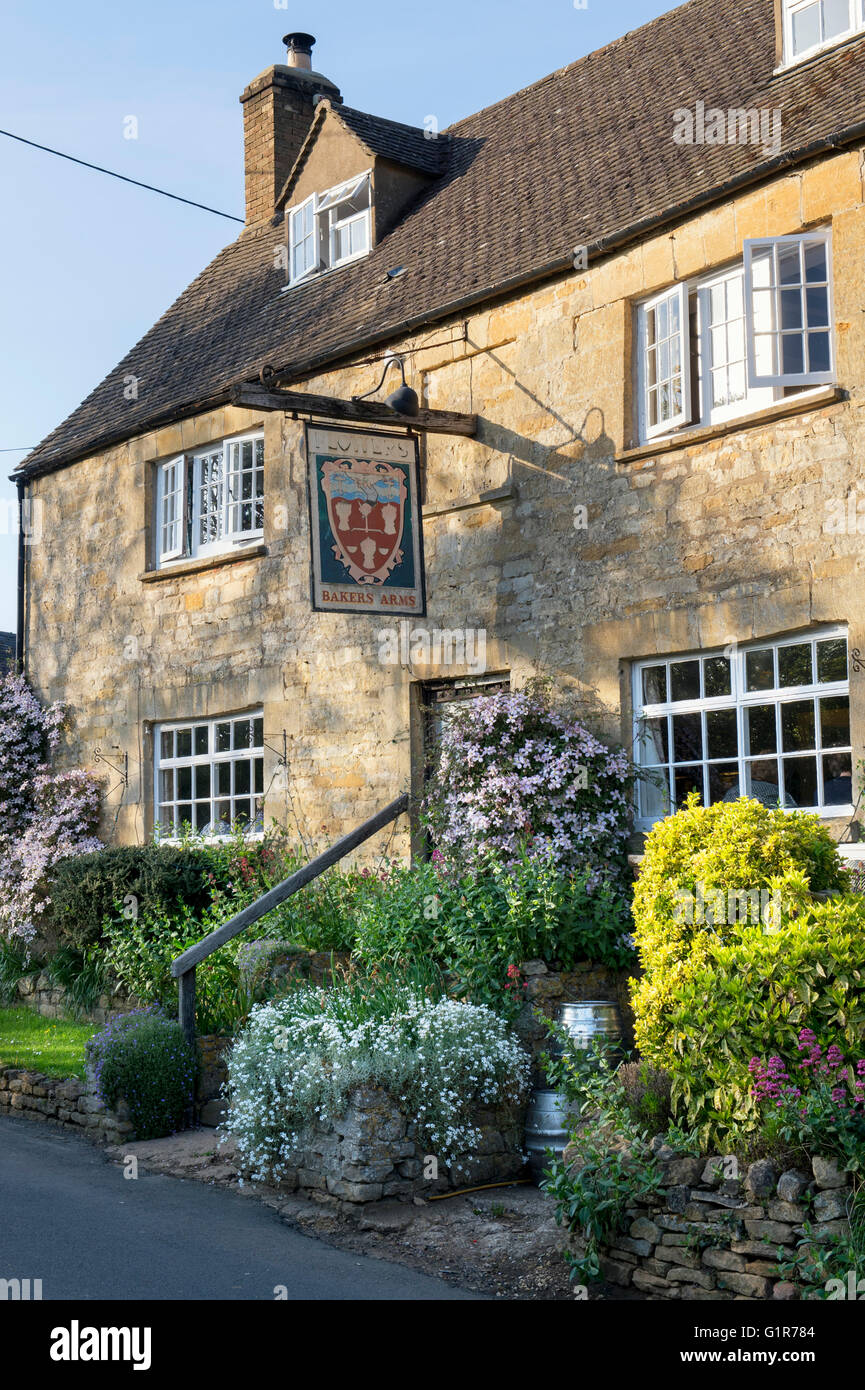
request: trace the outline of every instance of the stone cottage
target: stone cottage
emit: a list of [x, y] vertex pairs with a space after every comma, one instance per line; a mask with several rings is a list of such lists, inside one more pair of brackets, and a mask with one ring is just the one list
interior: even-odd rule
[[[643, 829], [695, 787], [707, 801], [748, 792], [821, 813], [840, 837], [854, 815], [865, 734], [865, 631], [861, 555], [865, 516], [865, 12], [861, 0], [694, 0], [445, 131], [421, 117], [416, 127], [357, 110], [313, 67], [311, 35], [288, 35], [286, 62], [265, 69], [244, 91], [246, 226], [86, 400], [26, 458], [16, 475], [27, 505], [40, 507], [41, 540], [27, 548], [20, 638], [28, 677], [40, 695], [72, 706], [69, 762], [90, 767], [99, 748], [128, 773], [108, 812], [124, 842], [190, 823], [213, 834], [238, 817], [257, 826], [275, 817], [314, 839], [354, 826], [423, 779], [426, 741], [454, 702], [546, 674], [581, 697], [588, 717], [652, 771], [640, 787], [635, 826]], [[426, 607], [322, 610], [311, 576], [308, 422], [345, 451], [351, 419], [369, 432], [368, 450], [419, 450]], [[402, 369], [418, 413], [382, 405]], [[411, 830], [401, 820], [395, 844], [407, 851]]]

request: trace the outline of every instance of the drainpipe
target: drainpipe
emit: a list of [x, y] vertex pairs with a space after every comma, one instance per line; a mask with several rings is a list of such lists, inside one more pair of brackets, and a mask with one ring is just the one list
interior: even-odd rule
[[26, 495], [27, 480], [19, 476], [16, 480], [18, 504], [18, 551], [17, 596], [16, 659], [16, 668], [22, 674], [24, 673], [25, 651], [25, 574], [26, 570], [25, 525]]

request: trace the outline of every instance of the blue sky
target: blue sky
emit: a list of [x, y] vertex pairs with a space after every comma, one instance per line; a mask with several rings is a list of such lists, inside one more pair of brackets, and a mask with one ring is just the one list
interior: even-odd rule
[[[588, 0], [584, 9], [570, 0], [439, 0], [433, 4], [346, 0], [148, 0], [148, 4], [4, 2], [0, 48], [0, 127], [238, 216], [243, 214], [242, 116], [237, 96], [256, 74], [284, 57], [282, 34], [301, 29], [317, 35], [314, 65], [339, 85], [346, 102], [417, 126], [434, 114], [441, 128], [531, 83], [674, 7], [668, 0]], [[88, 394], [223, 245], [236, 236], [240, 225], [143, 191], [0, 137], [2, 385], [0, 422], [0, 503], [15, 495], [7, 477], [24, 454], [10, 450], [36, 444]], [[15, 629], [16, 540], [0, 510], [0, 631]], [[130, 116], [137, 119], [137, 139], [125, 138]]]

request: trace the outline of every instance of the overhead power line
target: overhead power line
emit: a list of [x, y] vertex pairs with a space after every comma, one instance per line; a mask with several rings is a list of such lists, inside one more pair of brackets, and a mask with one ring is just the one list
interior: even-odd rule
[[133, 185], [230, 220], [243, 223], [244, 219], [221, 211], [195, 201], [142, 182], [121, 174], [25, 138], [12, 132], [0, 129], [0, 134], [24, 144], [51, 154], [90, 169], [110, 176]]

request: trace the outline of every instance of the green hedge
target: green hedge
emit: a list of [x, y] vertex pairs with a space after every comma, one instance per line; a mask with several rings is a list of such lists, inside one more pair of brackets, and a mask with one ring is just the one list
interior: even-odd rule
[[217, 868], [208, 852], [200, 847], [149, 844], [142, 846], [109, 847], [94, 853], [62, 861], [52, 873], [50, 922], [61, 943], [82, 950], [103, 940], [103, 923], [107, 917], [117, 917], [118, 907], [130, 917], [187, 907], [200, 912], [209, 905], [214, 887], [220, 887]]
[[[734, 895], [756, 894], [762, 904], [778, 903], [779, 921], [788, 920], [816, 891], [848, 889], [850, 880], [829, 833], [816, 816], [769, 809], [748, 798], [703, 808], [693, 794], [682, 811], [658, 823], [649, 833], [633, 900], [634, 939], [644, 975], [632, 985], [636, 1043], [643, 1058], [659, 1066], [672, 1064], [671, 1011], [681, 989], [697, 969], [707, 965], [711, 943], [738, 939], [741, 923], [736, 916], [754, 902]], [[751, 919], [751, 925], [758, 935], [777, 922]]]
[[865, 1028], [865, 898], [854, 893], [819, 904], [770, 935], [748, 927], [730, 942], [712, 941], [706, 958], [677, 990], [668, 1018], [673, 1100], [678, 1115], [710, 1146], [722, 1145], [732, 1129], [758, 1127], [763, 1117], [750, 1092], [749, 1062], [755, 1055], [764, 1061], [773, 1054], [785, 1060], [791, 1073], [800, 1055], [796, 1046], [800, 1029], [811, 1028], [824, 1052], [835, 1042], [849, 1055], [860, 1055]]

